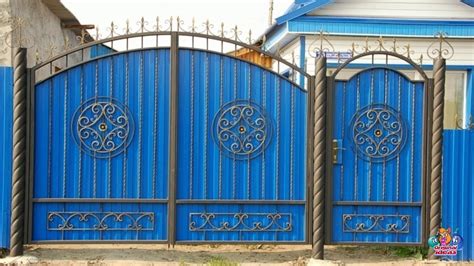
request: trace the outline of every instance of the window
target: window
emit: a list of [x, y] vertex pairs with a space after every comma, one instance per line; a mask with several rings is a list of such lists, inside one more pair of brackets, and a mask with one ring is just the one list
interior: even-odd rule
[[447, 71], [446, 75], [445, 92], [445, 98], [444, 121], [444, 128], [449, 129], [454, 129], [458, 127], [462, 127], [463, 123], [464, 116], [465, 110], [466, 88], [466, 72], [458, 71]]

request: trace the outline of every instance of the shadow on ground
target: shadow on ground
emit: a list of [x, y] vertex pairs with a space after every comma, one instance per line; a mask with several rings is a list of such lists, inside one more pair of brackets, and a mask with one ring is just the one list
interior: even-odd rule
[[[156, 245], [152, 244], [142, 245], [110, 244], [83, 244], [81, 245], [36, 245], [28, 246], [25, 255], [37, 258], [37, 263], [42, 265], [73, 264], [105, 264], [119, 262], [123, 265], [153, 264], [158, 265], [163, 264], [172, 265], [201, 264], [220, 265], [253, 264], [264, 263], [286, 265], [304, 265], [311, 256], [311, 247], [307, 245], [180, 245], [170, 248], [166, 245]], [[343, 263], [355, 263], [392, 262], [409, 259], [416, 260], [413, 255], [401, 256], [389, 248], [379, 248], [360, 246], [325, 246], [325, 259], [339, 261]]]

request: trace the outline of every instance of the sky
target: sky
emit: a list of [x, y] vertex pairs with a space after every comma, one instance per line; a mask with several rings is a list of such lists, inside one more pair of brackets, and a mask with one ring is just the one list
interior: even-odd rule
[[[99, 27], [100, 31], [105, 33], [105, 30], [110, 27], [111, 20], [117, 25], [118, 32], [122, 32], [125, 27], [126, 20], [129, 19], [131, 27], [138, 29], [137, 23], [143, 16], [151, 29], [155, 23], [157, 15], [163, 22], [171, 16], [175, 17], [178, 16], [184, 21], [184, 28], [188, 29], [191, 24], [192, 18], [194, 17], [197, 25], [201, 25], [208, 19], [214, 27], [215, 34], [220, 28], [220, 24], [223, 22], [227, 31], [237, 25], [241, 31], [247, 34], [250, 29], [254, 40], [268, 28], [268, 19], [270, 0], [160, 0], [60, 0], [64, 5], [77, 17], [81, 24], [93, 24]], [[289, 7], [293, 0], [274, 0], [274, 19], [283, 14], [285, 10]]]

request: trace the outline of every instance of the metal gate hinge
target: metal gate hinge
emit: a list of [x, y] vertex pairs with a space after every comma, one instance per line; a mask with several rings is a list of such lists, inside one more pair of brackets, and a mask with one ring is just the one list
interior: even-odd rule
[[342, 164], [342, 151], [347, 149], [342, 147], [342, 139], [333, 139], [332, 146], [333, 155], [332, 153], [333, 160], [333, 164]]

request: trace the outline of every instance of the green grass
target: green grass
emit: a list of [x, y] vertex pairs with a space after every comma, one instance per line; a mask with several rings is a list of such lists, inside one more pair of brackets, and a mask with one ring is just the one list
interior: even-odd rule
[[236, 266], [239, 264], [230, 261], [225, 258], [220, 257], [216, 256], [216, 257], [213, 256], [208, 262], [207, 264], [210, 266]]
[[8, 253], [7, 249], [0, 249], [0, 258], [2, 258], [6, 257]]
[[411, 247], [398, 246], [394, 247], [388, 247], [378, 248], [378, 250], [383, 249], [384, 253], [386, 254], [395, 256], [403, 258], [410, 258], [408, 257], [419, 259], [425, 259], [427, 256], [428, 252], [428, 248], [420, 247]]

